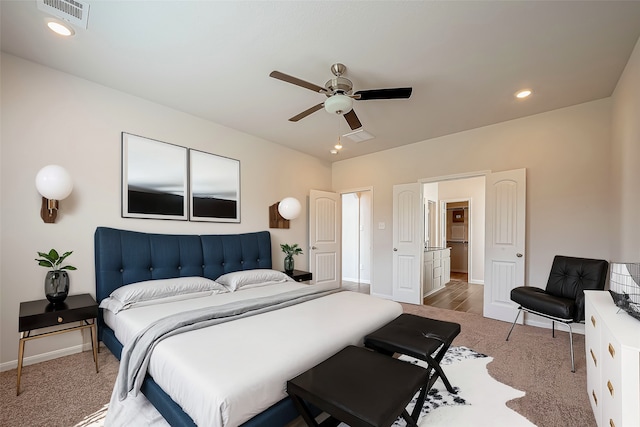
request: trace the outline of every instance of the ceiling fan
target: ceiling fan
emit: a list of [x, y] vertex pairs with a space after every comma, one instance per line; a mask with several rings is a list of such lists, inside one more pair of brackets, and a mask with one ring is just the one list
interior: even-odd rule
[[343, 115], [352, 130], [362, 127], [361, 123], [353, 109], [353, 100], [407, 99], [411, 96], [412, 91], [412, 87], [382, 89], [362, 90], [352, 93], [353, 85], [350, 80], [342, 76], [346, 70], [346, 66], [340, 63], [336, 63], [331, 66], [331, 70], [335, 77], [326, 82], [324, 87], [319, 86], [278, 71], [272, 71], [269, 76], [316, 92], [324, 94], [327, 98], [324, 102], [318, 104], [290, 118], [289, 121], [296, 122], [323, 108], [327, 111], [334, 114]]

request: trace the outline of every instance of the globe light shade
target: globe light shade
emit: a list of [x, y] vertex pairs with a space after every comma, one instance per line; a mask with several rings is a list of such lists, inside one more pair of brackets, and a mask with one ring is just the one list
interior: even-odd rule
[[69, 196], [73, 187], [73, 183], [70, 174], [63, 167], [56, 165], [49, 165], [44, 167], [37, 173], [35, 182], [38, 192], [45, 198], [51, 200], [62, 200]]
[[352, 110], [353, 103], [353, 99], [348, 96], [340, 94], [336, 94], [328, 98], [324, 103], [324, 107], [326, 111], [333, 114], [337, 114], [342, 115]]
[[278, 205], [278, 211], [282, 217], [288, 220], [294, 219], [298, 217], [301, 211], [301, 206], [300, 202], [296, 199], [292, 197], [287, 197], [282, 200]]

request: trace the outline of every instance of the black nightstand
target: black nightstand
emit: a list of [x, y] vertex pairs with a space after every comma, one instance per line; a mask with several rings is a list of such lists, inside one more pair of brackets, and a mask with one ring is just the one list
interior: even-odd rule
[[291, 272], [284, 271], [284, 273], [291, 277], [294, 281], [298, 282], [302, 282], [311, 281], [312, 279], [312, 273], [306, 271], [296, 270], [295, 269]]
[[[25, 342], [29, 340], [88, 328], [91, 333], [93, 355], [97, 373], [99, 369], [97, 354], [98, 347], [97, 342], [96, 320], [98, 316], [98, 303], [88, 294], [67, 296], [64, 302], [54, 305], [45, 299], [20, 303], [19, 318], [19, 328], [20, 336], [17, 375], [17, 396], [19, 394]], [[81, 321], [80, 325], [35, 335], [31, 335], [32, 330], [69, 323]]]

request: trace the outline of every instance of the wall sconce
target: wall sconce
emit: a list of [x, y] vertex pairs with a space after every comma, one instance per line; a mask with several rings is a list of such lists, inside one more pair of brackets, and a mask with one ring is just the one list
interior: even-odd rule
[[45, 223], [54, 223], [57, 215], [57, 210], [59, 206], [59, 201], [68, 197], [72, 190], [73, 184], [70, 174], [63, 167], [56, 165], [49, 165], [44, 167], [37, 173], [35, 182], [38, 192], [42, 195], [41, 216]]
[[290, 225], [290, 220], [297, 218], [301, 211], [301, 205], [299, 201], [292, 197], [288, 197], [277, 203], [274, 204], [269, 207], [269, 228], [283, 228], [288, 229]]

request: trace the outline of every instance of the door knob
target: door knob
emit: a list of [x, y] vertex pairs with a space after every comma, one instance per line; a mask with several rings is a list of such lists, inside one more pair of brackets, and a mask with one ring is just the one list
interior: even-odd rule
[[518, 253], [515, 255], [519, 258], [521, 258], [523, 255], [524, 254]]
[[393, 251], [398, 251], [398, 249], [397, 248], [393, 248]]
[[311, 249], [314, 250], [318, 248], [316, 246], [312, 246]]

